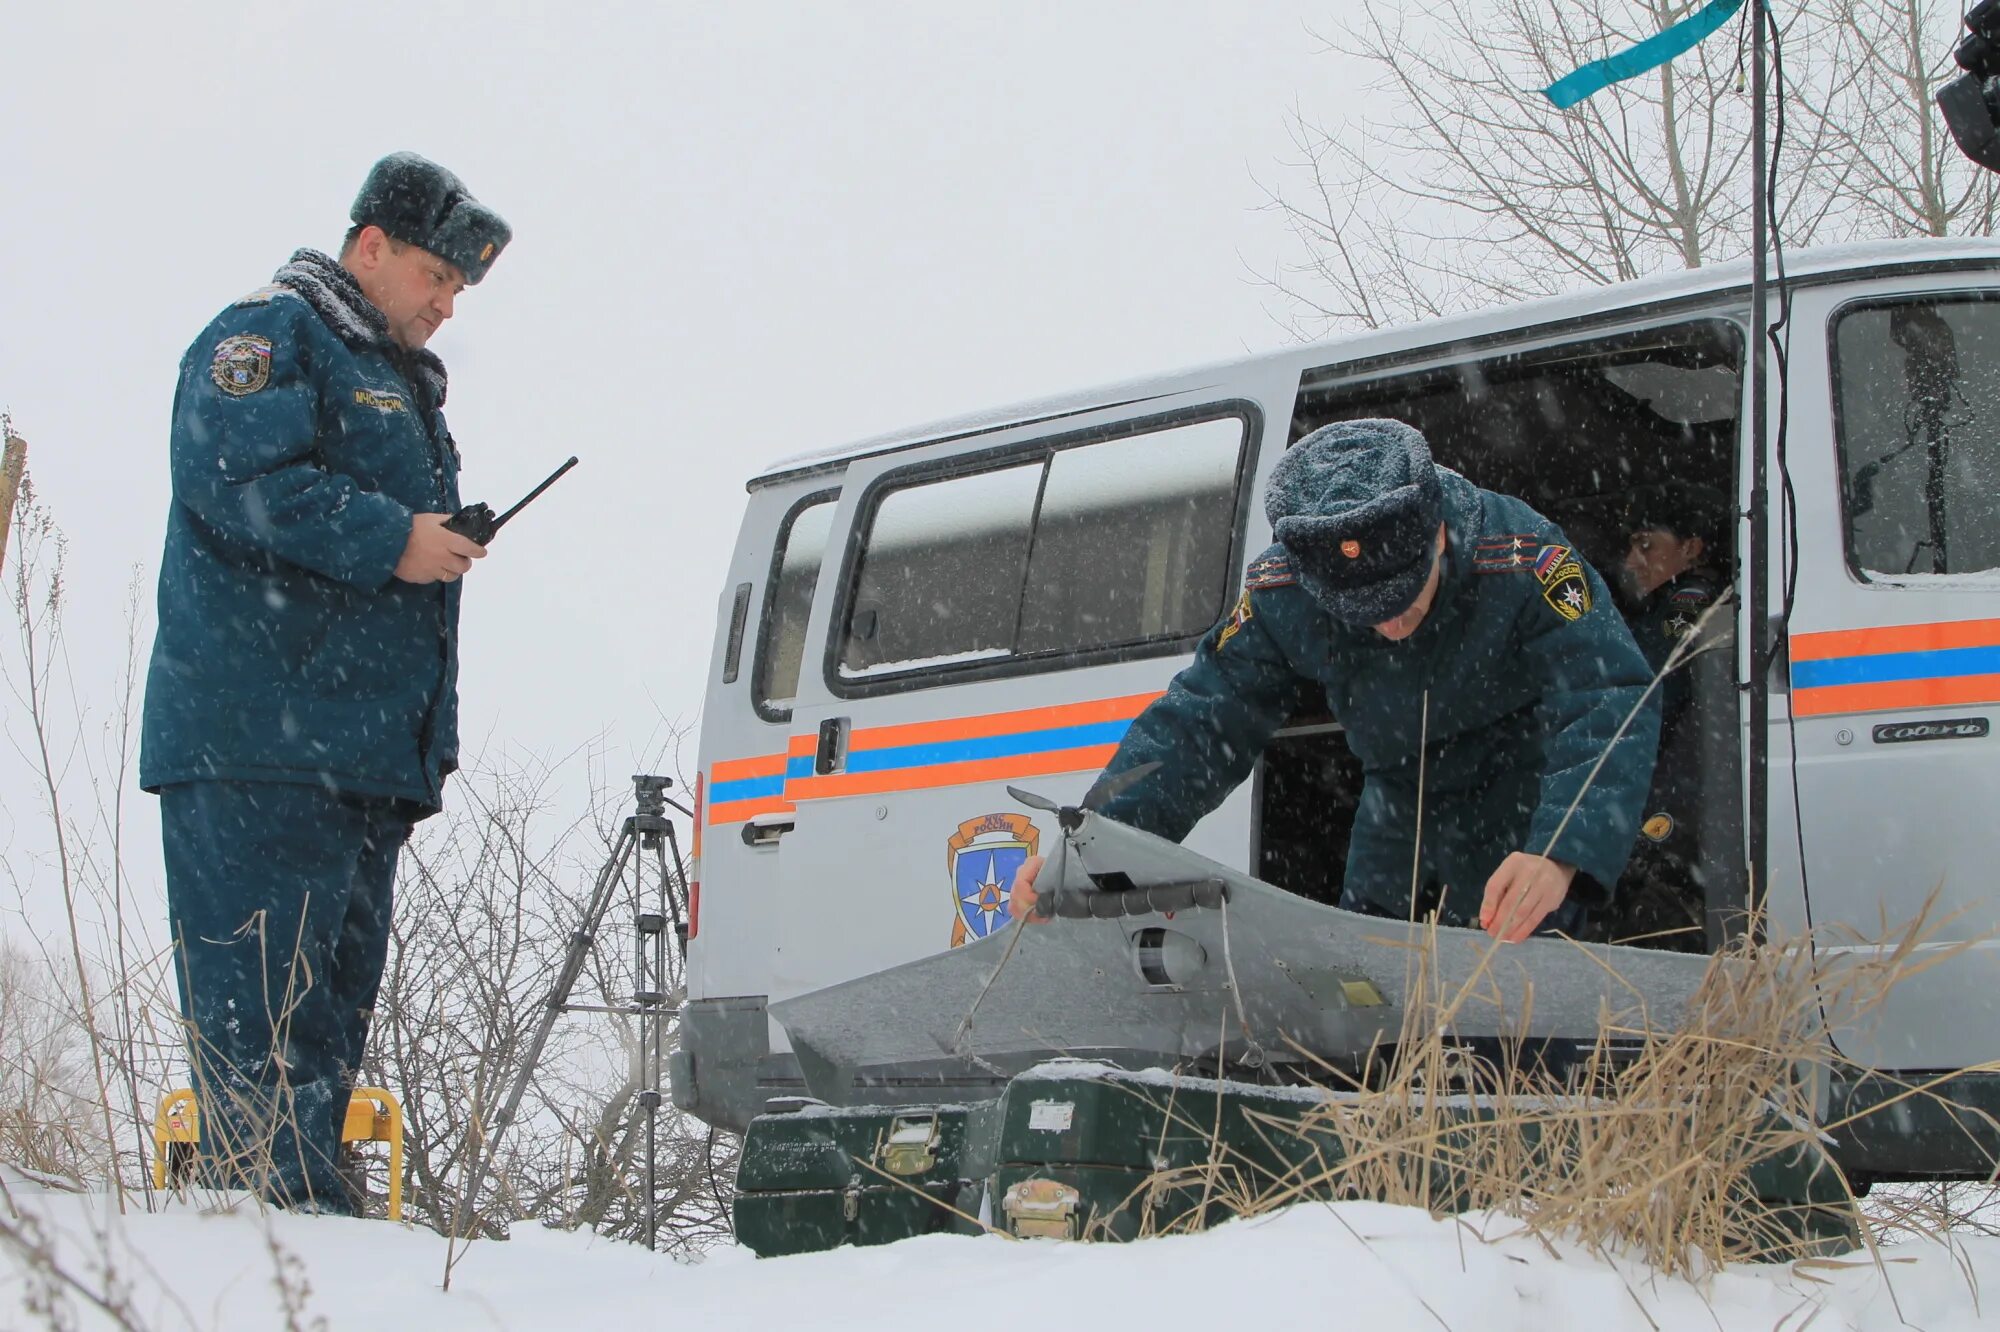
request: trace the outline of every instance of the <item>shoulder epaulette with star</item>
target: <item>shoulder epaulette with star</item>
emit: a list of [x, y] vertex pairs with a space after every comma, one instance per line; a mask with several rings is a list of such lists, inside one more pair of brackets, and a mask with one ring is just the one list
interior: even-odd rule
[[1500, 533], [1480, 537], [1474, 545], [1472, 560], [1474, 571], [1484, 574], [1530, 571], [1547, 543], [1543, 535], [1532, 533]]
[[1297, 571], [1288, 555], [1268, 555], [1253, 562], [1247, 567], [1244, 580], [1244, 590], [1264, 589], [1297, 584]]
[[236, 307], [266, 304], [276, 297], [289, 291], [283, 284], [271, 283], [251, 291], [232, 303]]

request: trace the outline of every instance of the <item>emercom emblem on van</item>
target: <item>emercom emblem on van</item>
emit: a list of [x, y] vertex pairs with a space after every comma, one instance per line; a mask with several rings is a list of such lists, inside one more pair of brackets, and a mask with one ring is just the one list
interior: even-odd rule
[[1030, 816], [1017, 813], [990, 813], [963, 822], [948, 840], [948, 859], [955, 910], [950, 946], [956, 948], [967, 942], [984, 938], [1008, 922], [1008, 897], [1015, 874], [1026, 858], [1036, 854], [1040, 835]]

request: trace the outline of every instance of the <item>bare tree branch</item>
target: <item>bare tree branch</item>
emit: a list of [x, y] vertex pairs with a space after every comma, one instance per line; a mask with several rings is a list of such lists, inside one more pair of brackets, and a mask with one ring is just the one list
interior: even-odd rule
[[[1265, 187], [1268, 208], [1283, 217], [1296, 253], [1257, 278], [1282, 299], [1279, 321], [1294, 337], [1393, 323], [1741, 257], [1749, 243], [1749, 121], [1743, 30], [1724, 31], [1659, 70], [1615, 85], [1565, 112], [1552, 107], [1540, 88], [1689, 15], [1699, 0], [1611, 0], [1603, 6], [1548, 6], [1540, 0], [1489, 0], [1472, 8], [1425, 0], [1395, 8], [1374, 0], [1323, 43], [1328, 57], [1367, 71], [1377, 113], [1326, 129], [1295, 107], [1288, 120], [1296, 155], [1283, 188]], [[1999, 178], [1963, 160], [1939, 125], [1931, 98], [1944, 78], [1959, 15], [1950, 0], [1809, 0], [1782, 15], [1779, 123], [1783, 133], [1775, 216], [1783, 243], [1991, 231]]]

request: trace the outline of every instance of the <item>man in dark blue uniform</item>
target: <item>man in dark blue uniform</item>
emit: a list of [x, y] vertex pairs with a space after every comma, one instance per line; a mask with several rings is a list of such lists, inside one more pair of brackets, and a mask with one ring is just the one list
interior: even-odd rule
[[[1322, 693], [1365, 771], [1339, 904], [1348, 909], [1399, 917], [1434, 910], [1445, 925], [1481, 925], [1498, 938], [1517, 941], [1542, 928], [1573, 928], [1583, 910], [1603, 906], [1630, 853], [1657, 743], [1658, 708], [1645, 691], [1651, 675], [1599, 579], [1554, 525], [1520, 501], [1482, 489], [1433, 462], [1422, 434], [1395, 420], [1335, 423], [1299, 441], [1273, 469], [1265, 504], [1278, 543], [1250, 564], [1237, 608], [1201, 642], [1194, 661], [1135, 722], [1106, 770], [1112, 776], [1155, 760], [1163, 766], [1113, 798], [1105, 815], [1176, 841], [1241, 782], [1305, 688]], [[1017, 916], [1032, 908], [1034, 865], [1019, 875], [1012, 905]]]
[[[1619, 576], [1628, 623], [1641, 650], [1656, 673], [1664, 667], [1675, 646], [1693, 630], [1703, 611], [1713, 604], [1727, 584], [1713, 564], [1728, 503], [1719, 492], [1690, 483], [1668, 482], [1641, 489], [1632, 496], [1628, 548]], [[1670, 731], [1686, 701], [1687, 685], [1685, 673], [1675, 672], [1662, 679], [1663, 732]]]
[[[1720, 492], [1690, 483], [1672, 481], [1640, 489], [1631, 497], [1628, 550], [1618, 576], [1629, 625], [1653, 672], [1664, 671], [1675, 648], [1686, 640], [1729, 584], [1715, 566], [1729, 504]], [[1704, 894], [1698, 881], [1698, 856], [1690, 817], [1698, 797], [1701, 774], [1676, 740], [1690, 705], [1690, 672], [1677, 668], [1661, 677], [1661, 757], [1646, 802], [1636, 847], [1617, 913], [1600, 923], [1605, 937], [1688, 951], [1702, 951], [1706, 945]]]
[[345, 1212], [351, 1205], [337, 1170], [340, 1133], [386, 956], [397, 857], [415, 821], [435, 811], [456, 758], [458, 580], [485, 550], [443, 526], [459, 504], [457, 448], [444, 422], [445, 367], [425, 346], [465, 286], [479, 281], [511, 234], [449, 171], [401, 152], [376, 164], [357, 198], [340, 259], [301, 249], [268, 284], [232, 304], [197, 337], [181, 362], [171, 433], [172, 492], [143, 725], [140, 785], [160, 795], [172, 938], [200, 1108], [201, 1178], [213, 1186], [250, 1188], [276, 1204]]

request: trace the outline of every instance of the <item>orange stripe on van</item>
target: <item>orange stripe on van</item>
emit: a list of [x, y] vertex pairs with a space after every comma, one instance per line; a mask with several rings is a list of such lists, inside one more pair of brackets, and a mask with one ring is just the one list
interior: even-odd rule
[[1116, 752], [1116, 745], [1098, 745], [1080, 748], [869, 773], [828, 775], [793, 779], [786, 786], [786, 797], [796, 800], [881, 794], [1101, 769]]
[[694, 878], [699, 879], [699, 866], [703, 843], [703, 829], [705, 825], [705, 775], [697, 772], [694, 791], [694, 804], [691, 833], [692, 844], [690, 854], [694, 867]]
[[719, 760], [714, 764], [709, 777], [710, 782], [724, 782], [749, 778], [779, 776], [784, 775], [786, 764], [786, 754], [773, 754], [739, 759]]
[[709, 800], [705, 821], [712, 826], [740, 822], [757, 814], [790, 811], [793, 805], [782, 795], [787, 759], [784, 753], [716, 761], [706, 776], [706, 793]]
[[1794, 661], [1814, 661], [1865, 655], [2000, 645], [2000, 619], [1985, 619], [1818, 632], [1798, 635], [1791, 638], [1791, 654]]
[[760, 797], [758, 798], [712, 804], [707, 810], [707, 820], [711, 827], [743, 822], [760, 814], [791, 812], [796, 808], [791, 801], [782, 797]]
[[[2000, 702], [2000, 675], [1988, 674], [1793, 689], [1792, 711], [1795, 716], [1809, 716], [1835, 713], [1968, 705]], [[1986, 644], [1954, 644], [1950, 646], [1982, 646]]]
[[[854, 731], [849, 744], [849, 752], [1011, 734], [1057, 727], [1136, 718], [1162, 691], [1150, 692], [1082, 703], [1048, 706], [988, 715], [858, 729]], [[791, 754], [813, 754], [813, 737], [793, 737]]]

